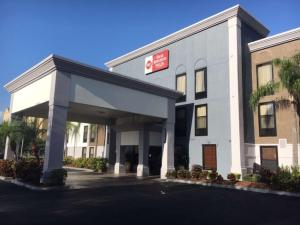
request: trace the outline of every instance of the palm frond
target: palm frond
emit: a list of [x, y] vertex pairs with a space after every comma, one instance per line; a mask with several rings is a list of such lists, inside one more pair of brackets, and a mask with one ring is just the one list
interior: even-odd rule
[[280, 83], [278, 82], [270, 82], [260, 87], [251, 94], [249, 101], [249, 105], [252, 110], [255, 111], [258, 104], [261, 99], [262, 98], [266, 96], [271, 95], [278, 91], [280, 86]]

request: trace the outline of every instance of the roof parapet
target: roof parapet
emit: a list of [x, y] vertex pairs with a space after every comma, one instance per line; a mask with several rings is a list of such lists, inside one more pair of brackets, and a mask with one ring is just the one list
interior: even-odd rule
[[187, 37], [221, 23], [226, 21], [230, 18], [237, 16], [244, 22], [254, 29], [263, 36], [268, 36], [269, 30], [239, 5], [236, 5], [232, 7], [200, 21], [180, 30], [160, 39], [142, 47], [128, 53], [105, 63], [105, 65], [109, 68], [113, 67], [133, 59], [145, 54], [163, 47], [177, 41]]

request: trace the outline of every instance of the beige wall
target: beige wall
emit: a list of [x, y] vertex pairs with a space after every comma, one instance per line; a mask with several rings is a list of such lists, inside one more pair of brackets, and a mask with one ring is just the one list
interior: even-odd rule
[[[292, 143], [292, 129], [295, 123], [295, 117], [293, 111], [292, 106], [285, 109], [279, 108], [276, 109], [276, 115], [277, 137], [259, 137], [259, 132], [258, 111], [254, 112], [254, 131], [255, 143], [260, 144], [278, 144], [278, 139], [283, 138], [287, 139], [288, 143]], [[283, 58], [290, 57], [294, 55], [300, 51], [300, 40], [296, 40], [291, 42], [279, 45], [252, 53], [251, 57], [252, 63], [252, 86], [254, 90], [257, 88], [257, 74], [256, 66], [263, 63], [272, 61], [276, 58]], [[264, 97], [260, 102], [265, 102], [274, 100], [282, 98], [289, 98], [287, 91], [281, 89], [279, 93], [275, 93], [274, 95]], [[278, 70], [275, 65], [273, 68], [273, 73], [275, 82], [279, 81]]]
[[10, 113], [9, 108], [6, 108], [4, 112], [3, 113], [2, 118], [3, 116], [2, 121], [4, 122], [8, 122], [10, 118]]
[[98, 132], [97, 136], [98, 134], [97, 141], [97, 145], [100, 146], [104, 146], [105, 144], [105, 136], [106, 134], [105, 125], [98, 125]]

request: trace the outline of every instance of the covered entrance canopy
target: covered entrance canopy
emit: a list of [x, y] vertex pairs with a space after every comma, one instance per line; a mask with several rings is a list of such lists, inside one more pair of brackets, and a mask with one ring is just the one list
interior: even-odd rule
[[[116, 130], [116, 156], [115, 173], [121, 173], [124, 167], [120, 150], [122, 131], [139, 130], [139, 150], [138, 175], [142, 176], [148, 173], [149, 131], [154, 130], [159, 130], [161, 134], [163, 156], [162, 157], [161, 177], [165, 176], [167, 170], [174, 169], [174, 133], [175, 111], [175, 101], [181, 94], [175, 91], [94, 67], [80, 63], [55, 55], [51, 55], [9, 83], [5, 87], [11, 94], [11, 114], [18, 116], [28, 116], [48, 118], [48, 127], [43, 171], [45, 175], [52, 170], [62, 167], [66, 120], [93, 123], [99, 123], [108, 125]], [[5, 158], [12, 157], [7, 140]]]

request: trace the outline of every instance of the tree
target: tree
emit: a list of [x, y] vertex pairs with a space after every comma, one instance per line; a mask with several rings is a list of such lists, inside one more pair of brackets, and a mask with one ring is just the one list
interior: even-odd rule
[[75, 158], [75, 154], [77, 139], [80, 133], [80, 129], [81, 123], [79, 122], [76, 123], [72, 122], [67, 122], [66, 127], [66, 134], [69, 138], [70, 135], [73, 140], [74, 148], [73, 158], [74, 156]]
[[40, 141], [43, 137], [43, 135], [48, 131], [42, 127], [43, 124], [45, 120], [43, 119], [34, 118], [30, 118], [26, 123], [25, 121], [25, 133], [23, 137], [26, 141], [30, 144], [32, 153], [39, 162], [40, 156], [40, 147], [39, 145]]
[[293, 143], [293, 160], [294, 164], [298, 165], [298, 149], [299, 127], [299, 123], [298, 119], [300, 115], [300, 52], [290, 58], [282, 59], [274, 59], [273, 63], [279, 70], [279, 75], [280, 81], [276, 82], [272, 81], [260, 87], [252, 93], [250, 97], [249, 104], [252, 110], [255, 111], [257, 107], [259, 102], [264, 96], [271, 95], [277, 92], [281, 89], [286, 89], [290, 97], [290, 98], [286, 99], [280, 98], [282, 99], [276, 99], [275, 101], [277, 108], [284, 105], [292, 105], [294, 111], [295, 121], [295, 125], [294, 129], [296, 133], [296, 143]]
[[32, 119], [27, 121], [25, 121], [19, 118], [15, 118], [10, 122], [5, 122], [1, 125], [0, 130], [0, 135], [1, 139], [7, 138], [5, 137], [9, 137], [10, 143], [10, 148], [12, 152], [13, 152], [16, 159], [18, 159], [18, 152], [22, 140], [30, 145], [33, 154], [39, 162], [39, 150], [37, 144], [38, 141], [41, 137], [46, 131], [46, 129], [43, 129], [41, 126], [44, 121], [44, 120], [39, 121], [37, 118]]

